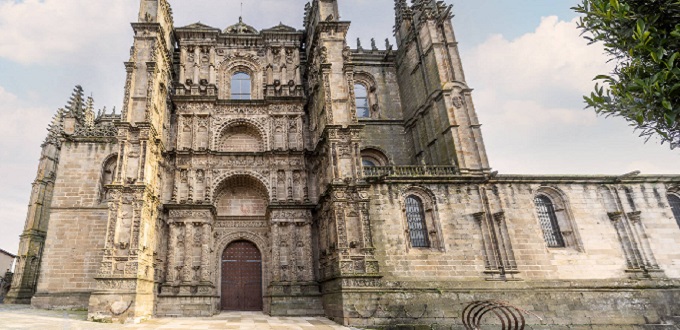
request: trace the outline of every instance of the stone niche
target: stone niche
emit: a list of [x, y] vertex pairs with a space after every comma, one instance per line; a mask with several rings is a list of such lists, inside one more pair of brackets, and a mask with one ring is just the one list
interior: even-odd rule
[[210, 316], [218, 313], [218, 298], [214, 276], [215, 268], [215, 263], [212, 252], [216, 211], [212, 205], [166, 205], [169, 217], [168, 222], [167, 270], [164, 281], [160, 288], [157, 311], [157, 316]]

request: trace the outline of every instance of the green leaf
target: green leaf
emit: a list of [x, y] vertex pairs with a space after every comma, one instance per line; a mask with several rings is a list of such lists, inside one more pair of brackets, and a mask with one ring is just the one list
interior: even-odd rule
[[666, 109], [670, 111], [672, 111], [672, 107], [671, 103], [667, 100], [664, 99], [662, 102], [662, 106]]
[[680, 53], [676, 52], [668, 59], [667, 64], [667, 65], [669, 69], [673, 67], [675, 61], [680, 54]]

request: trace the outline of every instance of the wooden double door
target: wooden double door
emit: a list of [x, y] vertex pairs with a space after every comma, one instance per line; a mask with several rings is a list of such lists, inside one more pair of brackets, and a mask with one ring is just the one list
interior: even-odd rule
[[221, 263], [222, 270], [221, 291], [221, 302], [222, 310], [235, 311], [261, 311], [263, 306], [262, 283], [262, 259], [260, 251], [253, 242], [243, 241], [237, 241], [229, 244], [223, 253]]

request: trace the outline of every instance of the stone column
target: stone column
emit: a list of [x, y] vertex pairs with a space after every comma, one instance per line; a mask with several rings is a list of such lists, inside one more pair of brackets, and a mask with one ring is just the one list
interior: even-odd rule
[[655, 258], [652, 251], [651, 247], [649, 243], [648, 237], [644, 228], [641, 221], [641, 211], [635, 211], [627, 214], [632, 224], [631, 225], [632, 229], [640, 244], [643, 260], [644, 258], [644, 264], [647, 270], [658, 270], [659, 267]]
[[201, 60], [200, 47], [195, 47], [194, 50], [194, 56], [195, 60], [194, 64], [193, 81], [194, 85], [199, 84], [200, 80], [200, 72]]
[[642, 262], [640, 256], [636, 252], [634, 248], [629, 235], [625, 227], [623, 216], [623, 212], [609, 212], [608, 215], [613, 224], [615, 228], [624, 252], [626, 258], [627, 264], [629, 269], [640, 269]]
[[210, 50], [210, 69], [209, 82], [212, 86], [216, 84], [216, 67], [215, 69], [216, 62], [216, 58], [215, 47], [211, 47]]
[[180, 53], [181, 51], [180, 60], [179, 81], [180, 84], [184, 85], [186, 80], [186, 71], [185, 73], [186, 67], [186, 60], [187, 56], [186, 55], [187, 51], [185, 47], [182, 47]]
[[210, 282], [210, 273], [211, 265], [210, 260], [211, 256], [210, 253], [210, 249], [212, 233], [211, 225], [205, 222], [202, 226], [202, 236], [201, 243], [202, 241], [201, 252], [201, 271], [200, 278], [201, 282]]
[[176, 260], [176, 249], [178, 241], [177, 239], [178, 233], [177, 223], [170, 223], [169, 227], [168, 252], [167, 274], [166, 283], [173, 283], [176, 281], [177, 277], [176, 269], [177, 265]]
[[185, 247], [184, 256], [184, 262], [182, 276], [182, 282], [192, 282], [193, 250], [193, 243], [194, 227], [192, 223], [185, 223], [185, 235], [184, 242], [185, 240], [184, 249]]

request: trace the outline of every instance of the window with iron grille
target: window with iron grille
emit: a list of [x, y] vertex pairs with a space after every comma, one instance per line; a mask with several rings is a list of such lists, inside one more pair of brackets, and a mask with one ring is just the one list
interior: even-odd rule
[[428, 238], [428, 234], [422, 200], [418, 197], [413, 195], [406, 198], [405, 205], [406, 203], [406, 214], [409, 230], [411, 245], [413, 247], [430, 247], [430, 243]]
[[667, 197], [672, 210], [673, 214], [678, 225], [679, 227], [680, 225], [680, 197], [674, 194], [669, 194]]
[[251, 78], [247, 73], [240, 72], [233, 75], [231, 83], [231, 99], [236, 100], [251, 100]]
[[535, 202], [540, 222], [543, 232], [545, 241], [546, 241], [549, 247], [565, 247], [564, 240], [560, 230], [553, 202], [546, 196], [539, 195], [535, 197]]

